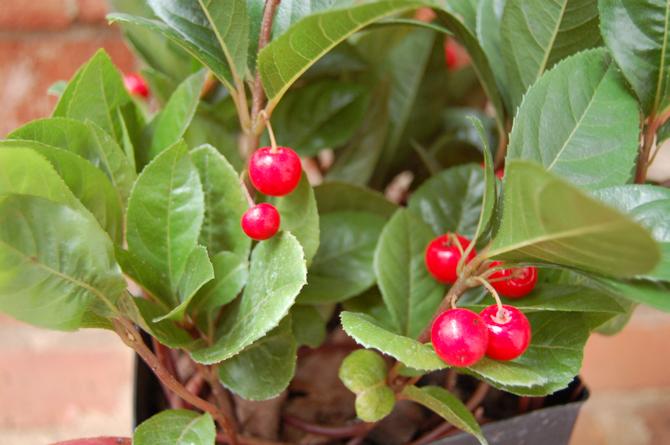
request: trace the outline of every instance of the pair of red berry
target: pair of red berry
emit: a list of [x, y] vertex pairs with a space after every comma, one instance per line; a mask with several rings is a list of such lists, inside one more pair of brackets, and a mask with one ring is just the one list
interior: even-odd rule
[[[464, 252], [470, 244], [470, 240], [457, 234], [450, 233], [435, 238], [428, 246], [425, 252], [425, 263], [428, 270], [435, 279], [446, 284], [454, 284], [459, 276], [457, 268]], [[499, 294], [509, 298], [520, 298], [531, 292], [537, 283], [537, 272], [535, 267], [522, 267], [520, 268], [502, 269], [494, 271], [489, 278], [491, 284]], [[474, 247], [468, 254], [466, 263], [470, 261], [477, 255]], [[492, 261], [489, 267], [498, 267], [502, 264], [498, 261]]]
[[[249, 162], [248, 171], [251, 182], [258, 191], [266, 195], [278, 197], [288, 195], [297, 187], [302, 174], [300, 158], [290, 147], [264, 147], [257, 150], [252, 156]], [[244, 232], [251, 238], [255, 240], [267, 240], [276, 234], [280, 226], [280, 215], [275, 206], [268, 203], [262, 203], [250, 207], [242, 216], [241, 225]]]

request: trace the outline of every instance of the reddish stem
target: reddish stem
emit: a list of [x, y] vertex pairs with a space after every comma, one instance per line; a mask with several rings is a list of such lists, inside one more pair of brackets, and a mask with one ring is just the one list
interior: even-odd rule
[[[167, 370], [167, 371], [178, 379], [171, 351], [159, 342], [153, 336], [151, 339], [153, 349], [158, 359]], [[167, 386], [160, 382], [162, 390], [170, 408], [175, 409], [184, 408], [183, 400], [174, 394]]]
[[297, 417], [288, 415], [284, 415], [283, 419], [285, 423], [296, 428], [309, 433], [332, 438], [348, 438], [367, 433], [373, 424], [363, 423], [355, 423], [350, 425], [338, 426], [325, 426], [311, 423]]
[[76, 439], [70, 440], [54, 443], [51, 445], [131, 445], [132, 441], [131, 438], [123, 437], [99, 437], [95, 438], [90, 438]]

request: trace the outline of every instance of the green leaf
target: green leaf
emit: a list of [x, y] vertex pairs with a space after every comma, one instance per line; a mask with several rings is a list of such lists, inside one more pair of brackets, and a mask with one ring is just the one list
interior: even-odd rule
[[272, 124], [278, 140], [284, 145], [291, 147], [303, 156], [313, 156], [320, 150], [326, 148], [338, 148], [351, 138], [361, 123], [366, 113], [369, 97], [366, 88], [359, 84], [333, 80], [322, 80], [288, 92], [280, 104], [272, 114]]
[[476, 32], [477, 38], [488, 60], [500, 93], [509, 113], [513, 115], [513, 111], [510, 101], [505, 63], [502, 46], [501, 25], [502, 17], [505, 5], [508, 0], [480, 0], [479, 2], [476, 20]]
[[215, 445], [216, 429], [212, 417], [207, 413], [201, 415], [193, 411], [185, 410], [165, 410], [143, 422], [136, 428], [133, 438], [133, 445]]
[[353, 298], [349, 299], [342, 303], [342, 309], [349, 312], [354, 312], [372, 317], [377, 325], [389, 331], [394, 331], [394, 322], [378, 288], [374, 287], [360, 295]]
[[191, 158], [199, 174], [204, 192], [205, 208], [205, 215], [199, 238], [199, 242], [207, 247], [210, 254], [214, 255], [225, 250], [233, 252], [241, 256], [247, 257], [250, 249], [251, 242], [241, 229], [240, 222], [242, 216], [249, 206], [241, 186], [240, 179], [236, 172], [226, 159], [213, 147], [209, 145], [204, 145], [191, 150]]
[[355, 406], [358, 417], [362, 420], [370, 422], [377, 421], [390, 414], [395, 403], [395, 395], [386, 383], [387, 373], [387, 365], [379, 354], [370, 350], [356, 350], [348, 355], [343, 361], [339, 370], [339, 377], [346, 387], [357, 395]]
[[196, 246], [189, 255], [182, 275], [177, 286], [177, 291], [178, 305], [165, 315], [156, 319], [156, 321], [161, 321], [167, 319], [178, 321], [183, 321], [187, 308], [196, 294], [204, 284], [210, 281], [214, 278], [214, 272], [212, 264], [209, 259], [207, 249], [202, 246]]
[[588, 276], [599, 288], [612, 295], [626, 299], [635, 302], [644, 304], [666, 312], [670, 312], [670, 284], [662, 282], [657, 282], [646, 280], [632, 280], [620, 281], [602, 277]]
[[84, 123], [73, 119], [63, 118], [47, 118], [33, 121], [14, 131], [7, 136], [8, 139], [18, 139], [35, 141], [72, 152], [86, 159], [104, 172], [121, 195], [125, 204], [136, 177], [132, 165], [117, 142], [103, 130], [92, 122]]
[[383, 298], [394, 322], [396, 332], [409, 337], [416, 338], [431, 320], [445, 293], [444, 287], [429, 274], [424, 261], [424, 254], [426, 247], [435, 236], [429, 227], [406, 210], [398, 210], [382, 231], [374, 256], [374, 269]]
[[380, 326], [378, 322], [368, 315], [344, 311], [340, 315], [342, 326], [347, 333], [358, 343], [367, 348], [374, 348], [385, 354], [389, 355], [406, 365], [413, 368], [426, 371], [431, 371], [443, 369], [448, 367], [435, 353], [430, 345], [421, 343], [414, 339], [393, 333]]
[[248, 283], [241, 297], [234, 301], [226, 310], [222, 317], [215, 342], [212, 346], [204, 346], [192, 352], [192, 356], [196, 361], [206, 364], [216, 363], [230, 358], [238, 354], [245, 348], [263, 336], [278, 325], [288, 312], [306, 281], [306, 271], [302, 249], [296, 238], [286, 231], [271, 239], [258, 244], [252, 254]]
[[[233, 90], [233, 86], [234, 82], [229, 68], [220, 49], [213, 45], [201, 46], [185, 38], [175, 30], [158, 20], [148, 19], [144, 17], [120, 13], [108, 14], [107, 19], [112, 23], [120, 22], [121, 23], [135, 25], [157, 33], [179, 46], [197, 60], [210, 69], [216, 76], [229, 90]], [[216, 41], [212, 38], [211, 43]]]
[[502, 53], [507, 73], [507, 79], [513, 111], [518, 107], [526, 90], [548, 69], [563, 58], [582, 50], [598, 46], [601, 41], [598, 25], [598, 12], [596, 2], [592, 0], [560, 0], [549, 2], [530, 2], [522, 0], [507, 0], [502, 17], [500, 32], [502, 36]]
[[164, 278], [164, 276], [145, 261], [144, 258], [140, 257], [133, 252], [125, 250], [118, 246], [115, 246], [115, 256], [121, 268], [125, 274], [162, 304], [162, 315], [168, 310], [167, 305], [168, 299], [173, 293], [168, 283]]
[[320, 242], [318, 250], [309, 269], [308, 284], [302, 291], [299, 299], [299, 303], [326, 303], [342, 301], [363, 292], [375, 283], [373, 264], [374, 250], [385, 221], [379, 216], [364, 212], [334, 212], [321, 215], [320, 224]]
[[[32, 156], [26, 158], [21, 155], [27, 148], [46, 158], [76, 199], [57, 202], [72, 203], [75, 208], [85, 207], [96, 219], [100, 225], [110, 236], [114, 242], [121, 244], [123, 239], [122, 199], [104, 174], [90, 163], [76, 154], [57, 148], [30, 141], [0, 141], [0, 149], [19, 150], [19, 157], [29, 162], [23, 165], [29, 168], [23, 174], [38, 176], [37, 181], [43, 181], [43, 175], [49, 174], [38, 169], [42, 162], [33, 165]], [[0, 163], [9, 161], [6, 156], [0, 154]], [[30, 190], [26, 189], [27, 194], [37, 194], [37, 189]], [[7, 153], [8, 157], [12, 157], [11, 153]], [[69, 194], [64, 192], [64, 196]]]
[[166, 312], [161, 306], [147, 299], [133, 297], [127, 294], [120, 300], [119, 304], [121, 311], [144, 330], [154, 337], [161, 343], [171, 348], [181, 348], [188, 349], [196, 342], [188, 332], [177, 325], [174, 321], [170, 320], [154, 321], [162, 316]]
[[[166, 150], [154, 159], [141, 173], [131, 193], [127, 214], [127, 240], [129, 250], [144, 260], [161, 275], [175, 295], [191, 251], [196, 247], [204, 212], [203, 193], [197, 171], [190, 159], [185, 144], [181, 142]], [[173, 295], [172, 304], [179, 304], [177, 298]], [[156, 296], [163, 299], [167, 296]]]
[[670, 103], [670, 53], [668, 49], [670, 37], [670, 4], [663, 0], [599, 0], [598, 5], [600, 13], [602, 37], [621, 70], [640, 100], [646, 114], [659, 114], [667, 108]]
[[472, 413], [468, 409], [460, 400], [444, 388], [436, 386], [427, 386], [419, 388], [412, 385], [405, 387], [401, 393], [401, 396], [414, 401], [424, 406], [439, 415], [452, 425], [457, 428], [475, 436], [480, 443], [486, 445], [488, 443], [482, 432], [480, 427]]
[[298, 344], [308, 346], [312, 348], [317, 348], [322, 344], [326, 337], [326, 322], [327, 322], [316, 307], [304, 305], [296, 305], [291, 310], [291, 314], [293, 334]]
[[297, 23], [267, 46], [259, 53], [258, 68], [264, 88], [269, 99], [268, 108], [272, 110], [287, 90], [305, 71], [330, 50], [351, 35], [367, 25], [396, 13], [404, 12], [421, 6], [421, 2], [411, 1], [384, 0], [355, 6], [345, 9], [322, 12], [304, 18]]
[[638, 152], [640, 127], [638, 104], [627, 90], [624, 80], [604, 48], [582, 52], [559, 63], [528, 90], [520, 108], [511, 133], [507, 160], [521, 159], [538, 162], [547, 169], [567, 179], [573, 184], [587, 188], [594, 188], [630, 182]]
[[511, 161], [506, 168], [504, 202], [501, 226], [488, 253], [488, 257], [516, 261], [551, 263], [616, 277], [632, 276], [647, 273], [655, 267], [659, 259], [658, 247], [647, 231], [628, 217], [588, 196], [562, 179], [545, 171], [537, 164], [521, 161]]
[[433, 229], [434, 234], [443, 234], [449, 232], [457, 232], [464, 236], [471, 237], [475, 235], [481, 211], [482, 202], [486, 188], [484, 171], [479, 164], [466, 164], [445, 170], [426, 181], [413, 193], [408, 202], [408, 207], [411, 212], [418, 216]]
[[5, 195], [0, 201], [0, 266], [2, 273], [0, 280], [0, 310], [22, 321], [46, 328], [62, 330], [74, 330], [81, 326], [89, 309], [96, 309], [97, 313], [104, 315], [113, 310], [115, 301], [127, 286], [114, 259], [112, 244], [106, 234], [93, 219], [68, 206], [35, 196], [17, 195]]
[[306, 16], [312, 15], [321, 11], [342, 8], [354, 4], [354, 0], [283, 0], [278, 6], [273, 23], [273, 38], [277, 37], [289, 30], [291, 26]]
[[66, 117], [82, 121], [90, 120], [99, 126], [118, 142], [123, 141], [122, 119], [118, 111], [128, 104], [132, 104], [132, 100], [125, 89], [121, 75], [103, 49], [99, 50], [80, 70], [76, 77], [68, 85], [53, 113], [53, 117]]
[[219, 366], [219, 375], [223, 384], [237, 395], [247, 400], [265, 400], [275, 397], [287, 388], [295, 373], [297, 354], [297, 344], [292, 332], [290, 317], [286, 317], [277, 327], [235, 356], [222, 362]]
[[276, 206], [281, 216], [281, 230], [290, 231], [298, 240], [302, 246], [304, 251], [307, 264], [309, 266], [319, 246], [319, 215], [313, 190], [305, 174], [302, 174], [301, 179], [296, 189], [287, 196], [276, 199]]
[[194, 312], [202, 310], [209, 311], [229, 303], [237, 296], [247, 282], [248, 274], [248, 265], [246, 256], [242, 257], [232, 252], [222, 251], [212, 257], [212, 261], [214, 272], [214, 280], [206, 284], [196, 295], [192, 304], [192, 308]]
[[385, 218], [390, 218], [396, 210], [397, 206], [389, 201], [380, 193], [371, 189], [344, 182], [334, 181], [329, 181], [316, 186], [314, 189], [315, 196], [320, 214], [344, 211], [363, 211], [375, 214]]
[[483, 145], [484, 163], [484, 189], [482, 199], [480, 215], [475, 233], [472, 240], [476, 244], [491, 222], [495, 211], [496, 204], [498, 199], [496, 191], [497, 185], [494, 169], [494, 163], [491, 152], [488, 146], [487, 137], [482, 122], [474, 116], [468, 118], [476, 129]]
[[206, 70], [202, 70], [187, 78], [179, 85], [170, 98], [165, 106], [156, 116], [149, 128], [151, 133], [151, 144], [144, 160], [146, 162], [152, 159], [165, 149], [174, 144], [183, 136], [190, 124], [195, 114], [199, 101], [202, 88], [205, 78]]
[[667, 188], [649, 185], [628, 185], [623, 186], [604, 188], [593, 192], [594, 196], [605, 203], [622, 211], [651, 232], [652, 237], [656, 240], [661, 249], [661, 260], [657, 267], [646, 275], [647, 278], [670, 281], [670, 221], [667, 216], [670, 212], [670, 192]]

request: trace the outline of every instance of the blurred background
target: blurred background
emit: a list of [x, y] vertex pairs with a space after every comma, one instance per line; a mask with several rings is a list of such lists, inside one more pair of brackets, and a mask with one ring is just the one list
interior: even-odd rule
[[[60, 333], [41, 330], [0, 315], [0, 445], [40, 445], [70, 438], [105, 435], [130, 436], [132, 420], [132, 354], [112, 333], [94, 330], [71, 333]], [[105, 21], [106, 5], [104, 0], [0, 0], [0, 138], [27, 121], [50, 114], [57, 99], [45, 93], [55, 81], [69, 79], [79, 65], [89, 59], [98, 48], [104, 48], [123, 72], [137, 69], [132, 55], [125, 46], [117, 29], [108, 27]], [[591, 391], [591, 397], [580, 414], [572, 445], [655, 445], [670, 444], [670, 315], [639, 307], [625, 331], [614, 337], [593, 336], [587, 345], [582, 376]], [[649, 175], [661, 181], [670, 180], [670, 145], [661, 151]]]

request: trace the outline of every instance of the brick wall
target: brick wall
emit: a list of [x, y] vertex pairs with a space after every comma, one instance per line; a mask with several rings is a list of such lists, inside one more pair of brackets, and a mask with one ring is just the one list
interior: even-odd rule
[[56, 81], [69, 79], [79, 66], [89, 58], [99, 48], [105, 48], [118, 66], [123, 70], [131, 70], [134, 64], [132, 56], [123, 43], [117, 29], [108, 26], [105, 21], [106, 5], [104, 0], [0, 0], [0, 137], [4, 137], [9, 131], [30, 120], [50, 114], [57, 99], [46, 94], [48, 87]]

